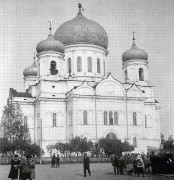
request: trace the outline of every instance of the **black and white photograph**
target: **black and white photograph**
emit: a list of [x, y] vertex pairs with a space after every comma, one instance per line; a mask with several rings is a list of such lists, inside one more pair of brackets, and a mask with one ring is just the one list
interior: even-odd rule
[[0, 74], [0, 180], [35, 180], [133, 180], [137, 179], [152, 180], [163, 180], [174, 177], [174, 79], [174, 0], [168, 0], [55, 0], [1, 0], [0, 11], [0, 57], [1, 61]]

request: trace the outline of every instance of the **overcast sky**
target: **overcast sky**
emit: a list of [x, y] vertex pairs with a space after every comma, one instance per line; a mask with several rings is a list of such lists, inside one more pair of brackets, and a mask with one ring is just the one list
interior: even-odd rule
[[112, 73], [117, 79], [123, 82], [122, 62], [121, 57], [123, 52], [131, 47], [132, 43], [132, 31], [135, 30], [135, 41], [138, 47], [147, 51], [149, 58], [149, 77], [150, 85], [154, 85], [156, 98], [160, 102], [161, 108], [161, 132], [164, 133], [166, 138], [171, 134], [174, 134], [174, 122], [173, 118], [174, 114], [174, 95], [173, 91], [174, 87], [174, 10], [174, 0], [114, 0], [43, 0], [1, 0], [0, 19], [0, 27], [1, 31], [0, 36], [0, 59], [1, 63], [0, 70], [0, 80], [1, 84], [0, 91], [0, 109], [2, 109], [5, 104], [8, 97], [10, 86], [18, 91], [24, 91], [23, 80], [23, 70], [32, 64], [33, 60], [33, 53], [38, 42], [47, 38], [49, 25], [48, 20], [52, 19], [54, 21], [53, 26], [53, 33], [63, 22], [70, 20], [76, 16], [78, 9], [77, 7], [79, 2], [80, 2], [85, 10], [84, 15], [87, 18], [95, 21], [102, 25], [108, 34], [109, 40], [109, 44], [108, 48], [109, 52], [108, 59], [107, 71]]

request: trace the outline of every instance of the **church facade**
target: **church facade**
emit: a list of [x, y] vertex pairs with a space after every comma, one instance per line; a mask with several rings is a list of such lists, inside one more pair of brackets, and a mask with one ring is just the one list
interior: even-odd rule
[[135, 43], [135, 38], [133, 38], [133, 46], [122, 54], [122, 62], [124, 77], [123, 83], [113, 77], [111, 73], [106, 73], [108, 38], [107, 34], [103, 27], [97, 23], [84, 17], [82, 13], [82, 8], [80, 3], [78, 13], [75, 18], [60, 25], [53, 36], [52, 29], [50, 21], [50, 32], [47, 39], [38, 43], [36, 48], [37, 52], [37, 60], [35, 57], [33, 64], [23, 71], [24, 79], [25, 92], [18, 92], [10, 87], [9, 96], [9, 103], [20, 103], [24, 117], [24, 123], [28, 125], [32, 142], [38, 143], [47, 155], [47, 151], [46, 146], [60, 142], [67, 142], [71, 137], [80, 136], [86, 137], [94, 141], [102, 137], [116, 137], [122, 141], [126, 140], [135, 147], [135, 152], [145, 153], [150, 149], [159, 148], [160, 144], [160, 130], [159, 103], [155, 98], [153, 86], [149, 85], [148, 78], [148, 56], [147, 52], [137, 47]]

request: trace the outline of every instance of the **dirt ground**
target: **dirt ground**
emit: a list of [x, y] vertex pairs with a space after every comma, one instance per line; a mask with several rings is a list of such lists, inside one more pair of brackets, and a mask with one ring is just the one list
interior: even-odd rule
[[[50, 165], [36, 165], [36, 180], [89, 180], [87, 179], [94, 180], [134, 180], [138, 179], [149, 180], [162, 180], [167, 179], [166, 177], [162, 177], [149, 175], [145, 175], [145, 178], [142, 177], [142, 174], [140, 177], [134, 176], [136, 175], [128, 176], [125, 171], [124, 175], [115, 175], [113, 171], [112, 165], [109, 163], [91, 163], [90, 167], [92, 175], [91, 177], [87, 172], [87, 177], [83, 177], [83, 164], [60, 164], [60, 168], [51, 168]], [[0, 180], [7, 180], [10, 169], [10, 165], [0, 165]]]

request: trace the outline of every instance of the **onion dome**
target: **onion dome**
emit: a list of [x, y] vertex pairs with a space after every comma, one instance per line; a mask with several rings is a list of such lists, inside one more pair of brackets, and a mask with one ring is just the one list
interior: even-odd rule
[[31, 76], [37, 76], [37, 65], [35, 61], [36, 56], [35, 58], [34, 56], [34, 61], [32, 65], [31, 66], [26, 68], [23, 72], [24, 77]]
[[71, 20], [64, 23], [57, 29], [54, 35], [54, 38], [57, 40], [61, 41], [65, 46], [68, 45], [83, 43], [88, 44], [93, 44], [98, 46], [102, 46], [103, 48], [107, 49], [108, 45], [108, 37], [106, 32], [104, 28], [96, 22], [95, 22], [84, 17], [81, 12], [83, 9], [80, 3], [79, 2], [78, 8], [79, 6], [79, 11], [76, 17]]
[[53, 51], [57, 52], [64, 53], [65, 48], [63, 44], [58, 40], [54, 39], [53, 34], [52, 36], [51, 29], [52, 29], [51, 24], [53, 22], [50, 22], [50, 29], [49, 27], [50, 32], [47, 39], [46, 40], [42, 40], [42, 41], [38, 43], [36, 49], [37, 53], [39, 53], [47, 51]]
[[125, 62], [131, 60], [135, 60], [137, 59], [142, 60], [146, 60], [148, 59], [148, 55], [146, 51], [142, 49], [139, 49], [136, 45], [134, 41], [135, 41], [134, 35], [133, 37], [133, 43], [131, 48], [123, 53], [122, 57], [122, 61]]

